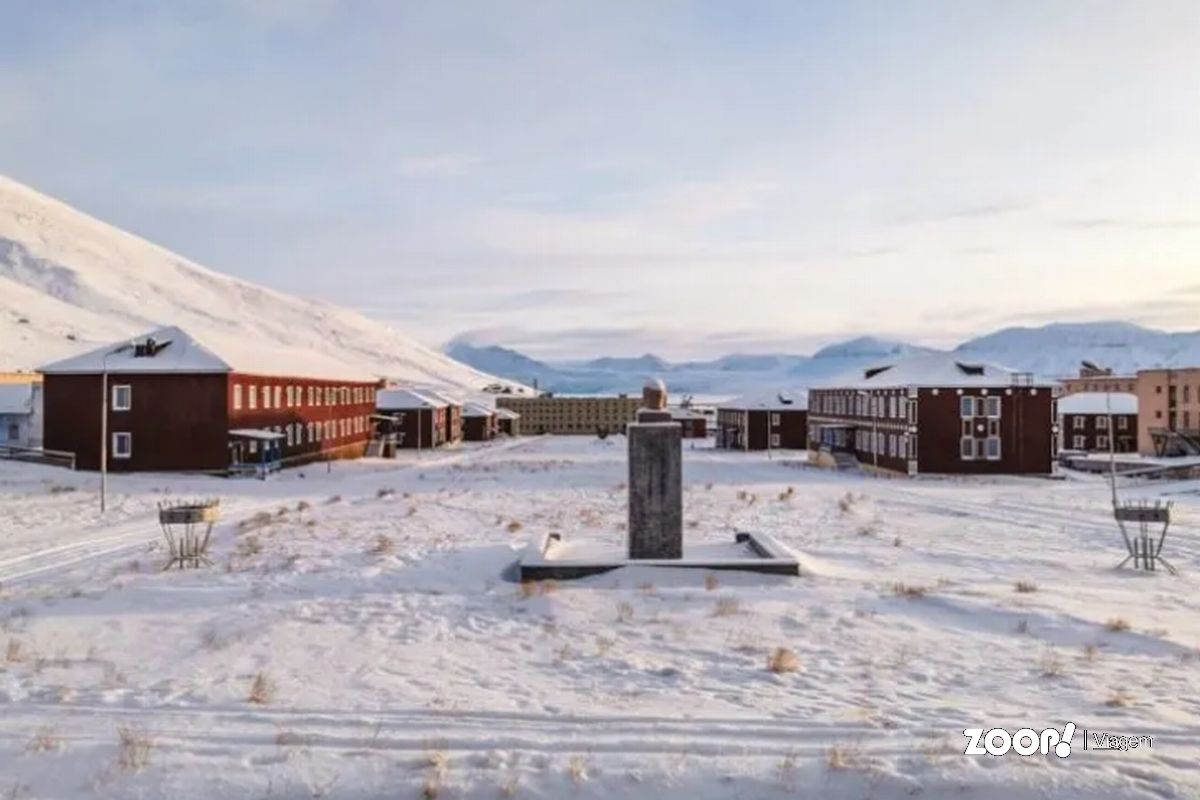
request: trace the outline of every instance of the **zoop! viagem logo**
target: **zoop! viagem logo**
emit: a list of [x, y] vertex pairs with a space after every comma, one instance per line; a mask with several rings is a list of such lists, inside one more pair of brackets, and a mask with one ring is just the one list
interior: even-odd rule
[[1069, 721], [1061, 732], [1056, 728], [1048, 728], [1038, 731], [1031, 728], [1022, 728], [1010, 734], [1007, 730], [1000, 728], [985, 729], [981, 728], [964, 729], [963, 733], [968, 740], [964, 755], [980, 755], [1003, 756], [1011, 750], [1022, 756], [1027, 756], [1036, 754], [1047, 755], [1052, 752], [1061, 759], [1070, 756], [1076, 724]]

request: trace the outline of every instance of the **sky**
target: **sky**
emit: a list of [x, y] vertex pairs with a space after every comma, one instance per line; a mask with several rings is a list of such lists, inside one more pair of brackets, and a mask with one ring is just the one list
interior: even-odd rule
[[1008, 325], [1119, 318], [1171, 330], [1200, 329], [1200, 4], [1193, 2], [972, 2], [688, 2], [613, 0], [590, 2], [415, 2], [359, 0], [213, 0], [195, 3], [0, 0], [0, 172], [213, 268], [290, 292], [352, 306], [435, 346], [456, 337], [505, 345], [544, 359], [652, 353], [680, 360], [740, 352], [808, 352], [831, 341], [867, 333], [941, 347]]

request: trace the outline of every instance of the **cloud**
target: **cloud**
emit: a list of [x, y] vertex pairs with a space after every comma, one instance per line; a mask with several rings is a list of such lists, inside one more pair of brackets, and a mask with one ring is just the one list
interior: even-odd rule
[[451, 178], [464, 176], [473, 173], [485, 160], [475, 156], [448, 154], [435, 155], [407, 157], [401, 160], [397, 167], [397, 173], [404, 178]]

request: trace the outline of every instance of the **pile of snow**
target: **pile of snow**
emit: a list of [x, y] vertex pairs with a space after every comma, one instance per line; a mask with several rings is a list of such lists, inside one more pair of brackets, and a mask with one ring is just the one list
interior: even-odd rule
[[241, 342], [243, 347], [286, 348], [324, 356], [359, 371], [400, 381], [478, 390], [496, 379], [423, 346], [383, 324], [334, 305], [302, 299], [213, 272], [149, 242], [115, 228], [0, 175], [0, 370], [29, 369], [163, 326], [179, 326], [202, 342]]

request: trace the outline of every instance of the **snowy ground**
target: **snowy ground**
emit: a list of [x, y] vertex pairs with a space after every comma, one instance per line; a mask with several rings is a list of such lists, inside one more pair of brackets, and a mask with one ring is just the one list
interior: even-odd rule
[[[811, 471], [792, 456], [685, 451], [687, 538], [698, 543], [726, 543], [735, 530], [764, 530], [799, 552], [807, 574], [799, 578], [664, 571], [615, 573], [579, 582], [520, 587], [504, 577], [520, 546], [539, 531], [560, 530], [568, 541], [621, 543], [625, 504], [623, 439], [541, 438], [385, 462], [369, 460], [293, 470], [268, 483], [159, 475], [115, 476], [108, 519], [97, 520], [94, 475], [0, 462], [0, 798], [158, 798], [651, 797], [655, 798], [888, 797], [1196, 797], [1200, 775], [1200, 483], [1132, 484], [1131, 496], [1170, 493], [1179, 520], [1166, 548], [1180, 575], [1116, 572], [1124, 548], [1106, 515], [1107, 489], [1102, 480], [884, 480]], [[965, 727], [1062, 727], [1068, 720], [1089, 731], [1153, 736], [1152, 746], [1125, 751], [1081, 751], [1082, 729], [1069, 758], [963, 756]], [[221, 496], [224, 510], [213, 569], [164, 573], [153, 512], [157, 501], [176, 496]], [[795, 652], [796, 671], [770, 672], [767, 656], [780, 646]]]

